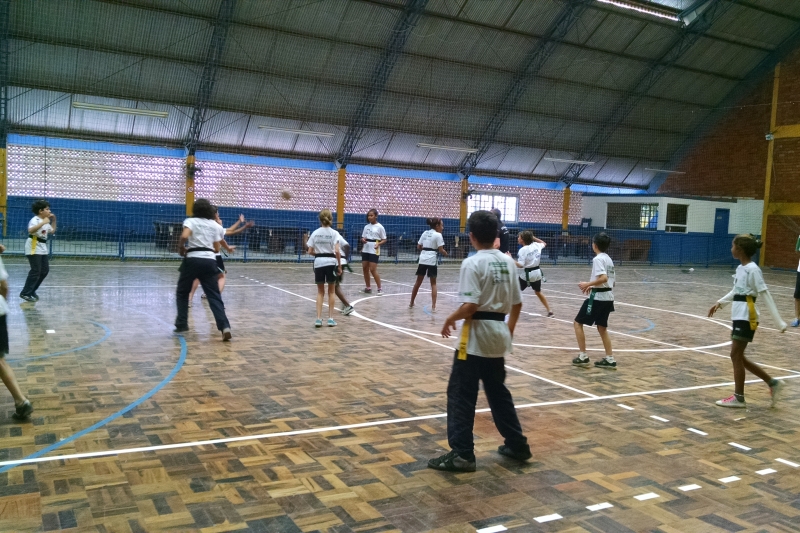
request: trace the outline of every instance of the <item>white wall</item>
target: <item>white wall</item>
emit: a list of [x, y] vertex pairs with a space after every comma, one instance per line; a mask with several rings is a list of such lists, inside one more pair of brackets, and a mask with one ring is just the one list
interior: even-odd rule
[[607, 203], [659, 203], [658, 230], [665, 231], [667, 204], [679, 204], [688, 205], [687, 231], [694, 233], [713, 233], [716, 213], [717, 209], [730, 209], [729, 226], [728, 233], [749, 233], [760, 234], [762, 217], [763, 200], [736, 200], [735, 202], [647, 196], [597, 196], [583, 195], [582, 218], [592, 218], [592, 227], [606, 228]]

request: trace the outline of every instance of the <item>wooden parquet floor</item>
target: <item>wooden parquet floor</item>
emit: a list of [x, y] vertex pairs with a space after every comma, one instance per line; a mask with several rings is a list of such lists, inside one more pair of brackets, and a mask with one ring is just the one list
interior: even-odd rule
[[[588, 275], [588, 267], [546, 267], [545, 292], [557, 316], [544, 319], [538, 299], [528, 290], [507, 380], [535, 458], [522, 465], [495, 453], [501, 441], [481, 396], [475, 427], [478, 472], [454, 475], [426, 469], [427, 459], [447, 451], [445, 395], [453, 344], [437, 334], [445, 317], [455, 306], [457, 269], [440, 269], [438, 313], [430, 313], [430, 294], [420, 293], [416, 309], [407, 309], [414, 265], [380, 265], [386, 296], [364, 297], [360, 273], [348, 275], [344, 291], [356, 302], [356, 315], [335, 315], [338, 327], [313, 328], [315, 291], [310, 266], [231, 264], [224, 298], [233, 329], [234, 341], [222, 344], [207, 305], [196, 295], [185, 340], [171, 335], [177, 263], [70, 262], [57, 259], [35, 305], [11, 297], [11, 361], [36, 410], [29, 423], [12, 420], [13, 400], [4, 392], [0, 417], [0, 531], [184, 532], [465, 532], [482, 531], [646, 532], [800, 531], [800, 330], [777, 334], [767, 314], [747, 354], [777, 376], [788, 376], [785, 396], [774, 410], [764, 383], [747, 384], [747, 410], [724, 410], [712, 402], [732, 394], [726, 309], [718, 322], [702, 319], [710, 305], [730, 288], [731, 270], [699, 270], [690, 276], [675, 268], [618, 268], [617, 309], [610, 322], [619, 370], [577, 369], [569, 365], [576, 352], [571, 322], [582, 300], [575, 283]], [[791, 318], [793, 273], [765, 273], [785, 319]], [[13, 295], [24, 281], [28, 266], [14, 258], [6, 258]], [[588, 329], [589, 348], [602, 348], [597, 334]]]

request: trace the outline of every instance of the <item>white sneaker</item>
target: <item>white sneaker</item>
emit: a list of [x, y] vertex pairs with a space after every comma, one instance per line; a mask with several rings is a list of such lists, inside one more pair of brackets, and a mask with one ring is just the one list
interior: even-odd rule
[[716, 405], [724, 407], [735, 408], [746, 408], [746, 401], [740, 401], [733, 395], [725, 399], [716, 401]]

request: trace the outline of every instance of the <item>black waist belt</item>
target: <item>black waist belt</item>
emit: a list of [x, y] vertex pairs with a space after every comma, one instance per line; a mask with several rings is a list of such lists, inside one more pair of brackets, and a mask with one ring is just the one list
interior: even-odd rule
[[36, 238], [38, 243], [47, 243], [47, 237], [43, 238], [37, 235], [29, 235], [29, 238], [34, 239], [32, 238]]
[[540, 266], [534, 266], [536, 267], [532, 267], [526, 268], [524, 269], [526, 273], [529, 272], [530, 272], [541, 269], [540, 268]]
[[604, 292], [608, 292], [612, 291], [612, 288], [607, 288], [609, 287], [605, 288], [593, 288], [590, 290], [594, 293]]
[[215, 250], [210, 248], [202, 247], [199, 247], [195, 248], [189, 248], [186, 250], [186, 254], [193, 252], [211, 252], [216, 254]]
[[586, 314], [591, 315], [595, 298], [596, 293], [604, 292], [608, 292], [612, 291], [612, 288], [592, 288], [588, 301]]
[[423, 247], [422, 250], [423, 251], [430, 251], [434, 252], [438, 251], [438, 249], [432, 248]]
[[505, 321], [505, 313], [487, 312], [478, 311], [473, 314], [471, 318], [474, 320], [482, 320]]
[[[738, 294], [733, 296], [733, 301], [745, 302], [747, 301], [748, 295], [740, 295]], [[756, 296], [749, 296], [753, 300], [751, 301], [755, 302], [757, 298]]]
[[367, 243], [368, 242], [378, 242], [378, 239], [365, 239]]
[[336, 257], [334, 253], [318, 253], [314, 256], [317, 258], [334, 258]]

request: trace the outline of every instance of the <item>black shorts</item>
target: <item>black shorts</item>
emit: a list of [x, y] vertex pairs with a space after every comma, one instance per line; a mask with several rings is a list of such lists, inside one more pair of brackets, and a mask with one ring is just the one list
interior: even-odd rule
[[755, 332], [750, 326], [750, 322], [745, 320], [734, 320], [732, 323], [732, 328], [731, 339], [744, 342], [752, 342]]
[[379, 261], [379, 256], [375, 254], [367, 253], [362, 253], [362, 263], [365, 262], [378, 263]]
[[433, 265], [419, 264], [416, 272], [416, 276], [422, 276], [426, 275], [430, 278], [436, 278], [438, 273], [438, 265]]
[[536, 292], [541, 292], [541, 279], [533, 282], [529, 282], [525, 279], [519, 277], [520, 290], [523, 291], [529, 286]]
[[591, 315], [587, 314], [587, 310], [589, 301], [587, 298], [584, 302], [578, 314], [575, 319], [575, 322], [589, 326], [594, 325], [604, 327], [608, 327], [608, 318], [610, 313], [614, 311], [614, 301], [602, 301], [594, 300]]
[[8, 331], [7, 326], [6, 315], [2, 315], [0, 318], [0, 359], [4, 358], [9, 352], [9, 342]]
[[797, 272], [795, 291], [794, 292], [794, 299], [796, 299], [800, 300], [800, 271]]
[[335, 283], [337, 278], [337, 269], [336, 265], [327, 265], [329, 266], [318, 267], [314, 268], [315, 278], [315, 284], [323, 284], [327, 282], [329, 284]]
[[220, 273], [226, 273], [226, 272], [223, 260], [221, 255], [218, 255], [214, 257], [216, 257], [216, 261], [218, 269], [219, 269]]

